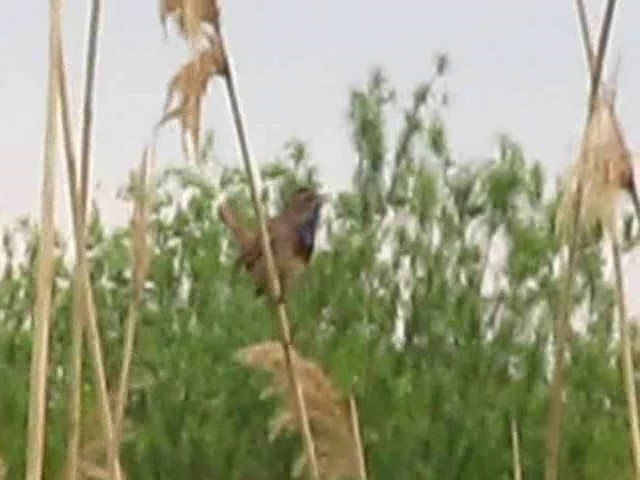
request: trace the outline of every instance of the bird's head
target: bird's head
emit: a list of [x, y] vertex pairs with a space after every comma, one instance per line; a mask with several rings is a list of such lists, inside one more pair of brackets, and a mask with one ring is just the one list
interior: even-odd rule
[[311, 187], [301, 187], [291, 194], [286, 204], [285, 210], [286, 214], [291, 216], [297, 221], [304, 221], [313, 215], [318, 215], [321, 207], [328, 199], [327, 195], [321, 194], [315, 189]]

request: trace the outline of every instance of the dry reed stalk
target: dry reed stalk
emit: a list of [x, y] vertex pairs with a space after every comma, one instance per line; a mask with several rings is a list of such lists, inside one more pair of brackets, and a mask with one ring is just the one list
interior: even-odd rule
[[69, 411], [67, 437], [67, 447], [65, 469], [65, 479], [70, 480], [76, 480], [78, 476], [80, 438], [80, 430], [82, 399], [82, 361], [83, 347], [82, 343], [83, 337], [83, 317], [86, 307], [81, 301], [81, 296], [77, 294], [81, 288], [80, 270], [75, 266], [73, 276], [73, 287], [74, 294], [73, 299], [71, 325], [72, 333], [71, 339], [69, 401]]
[[142, 300], [144, 285], [148, 272], [150, 260], [148, 232], [149, 232], [149, 215], [151, 196], [149, 189], [149, 149], [146, 148], [137, 174], [132, 175], [132, 192], [134, 208], [131, 220], [133, 273], [132, 278], [132, 291], [133, 295], [125, 325], [125, 342], [120, 376], [118, 386], [115, 409], [115, 432], [113, 448], [118, 451], [122, 434], [122, 426], [125, 414], [129, 383], [130, 372], [135, 342], [135, 336]]
[[[98, 327], [89, 275], [89, 267], [86, 255], [86, 230], [91, 158], [93, 111], [99, 30], [102, 8], [102, 0], [91, 0], [85, 69], [82, 131], [80, 155], [80, 174], [79, 193], [74, 204], [73, 185], [69, 185], [71, 210], [76, 210], [76, 220], [74, 224], [74, 231], [76, 254], [76, 266], [78, 274], [78, 282], [75, 286], [80, 288], [73, 293], [79, 296], [78, 302], [83, 306], [86, 316], [87, 338], [93, 366], [104, 433], [106, 439], [108, 463], [113, 479], [118, 480], [122, 478], [117, 451], [113, 451], [113, 421], [109, 403], [105, 370], [100, 335]], [[69, 161], [68, 166], [74, 162]]]
[[366, 463], [360, 429], [359, 415], [356, 401], [353, 393], [349, 398], [350, 415], [352, 432], [354, 439], [355, 449], [358, 461], [358, 471], [360, 480], [367, 480]]
[[[81, 284], [79, 274], [79, 270], [76, 265], [73, 276], [73, 300], [71, 324], [72, 337], [71, 344], [69, 401], [68, 435], [65, 472], [65, 479], [70, 480], [76, 480], [78, 473], [80, 434], [80, 415], [82, 403], [81, 393], [82, 375], [82, 358], [83, 318], [84, 308], [77, 293]], [[63, 39], [59, 38], [59, 53], [57, 71], [63, 136], [67, 170], [68, 187], [72, 206], [71, 211], [74, 230], [79, 228], [79, 219], [82, 215], [79, 211], [80, 205], [78, 199], [78, 184], [76, 146], [73, 136], [68, 84], [66, 76], [66, 66]]]
[[520, 449], [519, 435], [518, 434], [517, 425], [515, 419], [511, 419], [511, 434], [512, 452], [513, 462], [514, 476], [514, 480], [523, 480]]
[[616, 5], [616, 0], [607, 0], [605, 11], [602, 22], [602, 26], [597, 48], [597, 53], [589, 71], [591, 75], [591, 85], [588, 109], [588, 118], [590, 117], [599, 93], [600, 84], [604, 66], [604, 61], [612, 24]]
[[618, 318], [621, 342], [621, 351], [624, 386], [627, 401], [630, 427], [631, 443], [634, 464], [635, 478], [640, 480], [640, 432], [638, 416], [638, 411], [636, 387], [634, 376], [634, 372], [632, 348], [629, 331], [629, 324], [626, 309], [626, 302], [619, 245], [615, 234], [612, 230], [611, 235], [611, 245], [615, 272], [616, 292], [618, 311]]
[[589, 72], [594, 72], [594, 64], [595, 60], [589, 30], [586, 8], [583, 0], [575, 0], [581, 35], [589, 70]]
[[[559, 215], [572, 220], [564, 222], [565, 229], [569, 224], [568, 255], [568, 261], [563, 280], [560, 286], [558, 315], [555, 322], [555, 332], [553, 370], [550, 391], [550, 404], [548, 418], [545, 461], [545, 480], [558, 480], [563, 410], [563, 395], [565, 382], [566, 354], [568, 339], [569, 320], [571, 311], [571, 291], [577, 259], [578, 231], [583, 199], [582, 185], [578, 183], [575, 187], [568, 188], [565, 193], [568, 200], [564, 202], [566, 211], [571, 215], [564, 215], [561, 205]], [[591, 85], [586, 124], [590, 123], [595, 102], [598, 97], [602, 67], [606, 53], [616, 0], [608, 0], [607, 5], [600, 32], [598, 50], [591, 73]]]
[[[329, 377], [320, 366], [301, 356], [292, 347], [291, 354], [292, 361], [303, 395], [315, 441], [318, 456], [319, 478], [325, 479], [354, 478], [366, 479], [366, 475], [357, 424], [357, 410], [352, 409], [355, 405], [352, 396], [349, 402], [345, 401], [342, 395], [333, 385]], [[266, 396], [278, 395], [284, 402], [283, 407], [278, 410], [270, 422], [270, 435], [272, 439], [286, 432], [296, 432], [300, 427], [300, 417], [297, 413], [297, 400], [289, 379], [289, 375], [282, 348], [279, 342], [267, 341], [238, 350], [235, 357], [245, 366], [270, 372], [272, 381], [269, 388], [262, 394]], [[293, 474], [298, 477], [308, 462], [306, 455], [301, 454], [295, 464]]]
[[57, 44], [61, 27], [61, 0], [51, 0], [49, 16], [49, 64], [46, 125], [41, 196], [41, 222], [42, 226], [40, 234], [37, 264], [37, 287], [34, 317], [35, 323], [30, 378], [28, 426], [25, 476], [26, 480], [38, 480], [42, 479], [45, 445], [47, 388], [48, 357], [51, 316], [51, 299], [54, 270], [55, 165], [58, 143], [58, 111], [56, 63], [59, 51]]
[[[262, 251], [266, 260], [268, 276], [268, 281], [273, 298], [280, 298], [281, 289], [275, 264], [263, 206], [259, 195], [260, 175], [250, 152], [248, 137], [236, 87], [235, 73], [220, 24], [215, 24], [217, 40], [226, 62], [227, 68], [225, 79], [228, 100], [232, 115], [239, 145], [246, 171], [249, 178], [251, 197], [259, 227]], [[292, 363], [292, 343], [288, 318], [285, 303], [277, 302], [276, 309], [280, 330], [282, 347], [290, 382], [295, 394], [297, 413], [301, 421], [301, 429], [306, 451], [308, 465], [314, 480], [319, 480], [319, 463], [316, 454], [316, 450], [301, 386]]]

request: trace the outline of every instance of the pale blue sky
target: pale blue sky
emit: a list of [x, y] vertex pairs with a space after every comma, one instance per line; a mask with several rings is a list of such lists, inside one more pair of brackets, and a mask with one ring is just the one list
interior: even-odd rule
[[[586, 71], [573, 0], [451, 0], [447, 2], [428, 0], [327, 0], [314, 2], [294, 0], [229, 0], [223, 2], [225, 27], [234, 57], [254, 152], [262, 160], [274, 158], [286, 140], [295, 135], [310, 142], [311, 150], [329, 188], [345, 185], [354, 162], [345, 123], [349, 87], [364, 81], [371, 66], [382, 65], [395, 85], [404, 93], [429, 75], [433, 55], [439, 51], [448, 53], [453, 63], [448, 85], [452, 100], [447, 119], [453, 149], [465, 159], [488, 155], [497, 132], [506, 131], [522, 144], [528, 156], [542, 160], [552, 174], [563, 172], [572, 160], [583, 120]], [[122, 222], [127, 212], [114, 193], [138, 160], [153, 123], [158, 119], [168, 78], [188, 57], [183, 41], [171, 34], [164, 42], [158, 20], [157, 1], [106, 0], [98, 77], [94, 180], [102, 185], [97, 195], [107, 221]], [[3, 156], [0, 178], [0, 225], [17, 215], [38, 213], [47, 65], [48, 1], [4, 3], [3, 30], [0, 39], [0, 151]], [[640, 145], [640, 2], [618, 1], [609, 61], [622, 54], [619, 82], [619, 112], [632, 150]], [[85, 8], [88, 1], [66, 1], [66, 44], [74, 91], [74, 107], [79, 105], [80, 75], [83, 64]], [[216, 128], [218, 152], [225, 161], [237, 161], [234, 139], [229, 128], [226, 103], [218, 87], [205, 106], [206, 125]], [[160, 166], [181, 160], [177, 130], [166, 130], [159, 145]], [[640, 274], [640, 257], [626, 258], [628, 286], [637, 285]], [[66, 190], [60, 186], [58, 198], [65, 208], [58, 208], [62, 229], [67, 230]], [[604, 1], [587, 0], [589, 10], [597, 26]], [[631, 312], [640, 312], [640, 297], [630, 292]], [[62, 167], [57, 176], [63, 181]]]

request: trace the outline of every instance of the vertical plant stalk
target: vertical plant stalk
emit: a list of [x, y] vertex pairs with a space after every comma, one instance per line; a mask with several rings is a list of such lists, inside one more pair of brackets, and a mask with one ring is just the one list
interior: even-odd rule
[[366, 463], [360, 429], [359, 420], [359, 415], [356, 401], [353, 393], [349, 398], [349, 411], [351, 422], [351, 427], [354, 439], [356, 449], [355, 453], [358, 459], [358, 464], [359, 480], [367, 480]]
[[[562, 427], [562, 420], [564, 407], [563, 396], [566, 372], [566, 360], [569, 338], [569, 320], [571, 309], [571, 291], [577, 256], [577, 239], [578, 215], [576, 212], [570, 235], [570, 241], [566, 271], [563, 278], [559, 300], [559, 313], [554, 326], [554, 355], [552, 379], [550, 389], [550, 403], [548, 419], [545, 471], [545, 480], [558, 480], [560, 448]], [[581, 189], [578, 190], [577, 204], [581, 203]]]
[[511, 434], [512, 452], [513, 462], [514, 476], [514, 480], [523, 480], [522, 468], [521, 461], [521, 456], [520, 451], [521, 451], [516, 421], [512, 417], [511, 422]]
[[[79, 291], [81, 287], [80, 271], [75, 264], [73, 276], [73, 300], [71, 324], [72, 337], [71, 342], [69, 399], [68, 435], [65, 474], [66, 480], [76, 480], [78, 476], [82, 398], [81, 399], [83, 336], [83, 315], [86, 307], [81, 304]], [[62, 126], [67, 172], [69, 194], [71, 198], [71, 211], [74, 230], [79, 230], [79, 219], [82, 215], [79, 211], [78, 192], [77, 159], [71, 121], [69, 96], [63, 40], [59, 31], [60, 35], [58, 44], [59, 50], [58, 62], [56, 67], [60, 100]]]
[[[89, 267], [86, 255], [86, 230], [91, 154], [93, 115], [98, 39], [102, 4], [102, 0], [92, 0], [90, 14], [86, 57], [81, 152], [80, 195], [78, 201], [78, 219], [75, 230], [76, 260], [79, 273], [81, 301], [85, 308], [86, 318], [87, 336], [94, 372], [98, 396], [98, 400], [104, 431], [108, 462], [113, 480], [121, 480], [121, 474], [117, 452], [113, 450], [114, 425], [110, 407], [101, 341], [96, 316], [94, 299], [89, 278]], [[69, 199], [73, 202], [71, 194]]]
[[[558, 315], [555, 322], [554, 365], [550, 390], [550, 401], [546, 447], [545, 472], [545, 480], [558, 480], [563, 410], [563, 394], [565, 382], [567, 339], [571, 309], [571, 291], [577, 258], [577, 241], [579, 221], [579, 213], [582, 208], [582, 187], [578, 185], [573, 215], [572, 227], [570, 231], [568, 261], [559, 297]], [[591, 65], [590, 73], [591, 81], [588, 110], [586, 124], [590, 121], [598, 92], [615, 8], [616, 0], [608, 0], [600, 32], [597, 55]], [[588, 37], [584, 7], [579, 4], [578, 12], [581, 23], [583, 39]], [[589, 45], [587, 52], [593, 51]], [[587, 54], [588, 58], [592, 58], [592, 54]]]
[[27, 443], [25, 476], [26, 480], [41, 480], [43, 471], [46, 425], [47, 381], [50, 326], [51, 322], [51, 300], [54, 269], [55, 166], [58, 143], [57, 127], [58, 111], [56, 64], [58, 54], [57, 41], [59, 40], [61, 0], [51, 0], [49, 5], [49, 64], [46, 125], [41, 196], [41, 228], [37, 264], [37, 286], [35, 312], [35, 328], [31, 362]]
[[[227, 72], [224, 76], [228, 100], [233, 118], [238, 143], [249, 180], [251, 197], [259, 227], [259, 233], [262, 249], [267, 265], [269, 286], [274, 299], [280, 299], [281, 288], [276, 270], [271, 244], [265, 218], [264, 207], [259, 196], [260, 175], [250, 152], [248, 137], [235, 83], [235, 74], [231, 57], [227, 48], [225, 39], [220, 25], [216, 23], [216, 35], [227, 64]], [[308, 414], [299, 379], [292, 361], [292, 344], [288, 319], [285, 304], [278, 300], [276, 307], [285, 362], [290, 382], [295, 394], [297, 413], [300, 420], [307, 459], [313, 480], [320, 480], [317, 457]]]
[[133, 259], [132, 290], [133, 294], [125, 326], [125, 342], [121, 369], [118, 386], [115, 410], [115, 423], [114, 450], [118, 451], [121, 439], [129, 385], [130, 372], [135, 344], [135, 337], [145, 281], [148, 269], [149, 249], [146, 236], [148, 228], [149, 202], [148, 182], [149, 172], [149, 149], [146, 148], [138, 173], [132, 186], [133, 193], [134, 209], [131, 222]]
[[589, 69], [589, 72], [594, 72], [594, 55], [590, 33], [589, 34], [588, 18], [586, 12], [586, 8], [584, 4], [584, 0], [575, 0], [583, 45]]
[[595, 60], [591, 66], [590, 72], [591, 76], [591, 86], [588, 110], [588, 118], [590, 119], [599, 93], [599, 89], [603, 70], [604, 60], [607, 48], [616, 4], [616, 0], [608, 0], [607, 3], [599, 38]]
[[633, 364], [632, 349], [629, 332], [629, 325], [626, 307], [626, 297], [624, 287], [620, 249], [617, 237], [613, 231], [611, 233], [611, 247], [615, 273], [616, 295], [618, 311], [618, 316], [621, 344], [621, 355], [624, 385], [628, 405], [631, 442], [635, 475], [635, 479], [640, 479], [640, 434], [638, 416], [638, 410], [636, 388], [634, 378], [634, 369]]

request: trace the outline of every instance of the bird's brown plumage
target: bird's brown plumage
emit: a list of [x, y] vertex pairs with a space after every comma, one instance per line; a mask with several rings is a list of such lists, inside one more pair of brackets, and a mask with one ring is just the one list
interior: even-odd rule
[[[326, 199], [311, 188], [306, 187], [299, 189], [290, 196], [282, 212], [278, 215], [269, 219], [267, 225], [271, 240], [271, 245], [282, 292], [281, 301], [285, 298], [297, 276], [309, 263], [314, 247], [314, 241], [320, 208]], [[256, 283], [258, 295], [264, 293], [268, 286], [268, 275], [266, 261], [262, 252], [260, 237], [257, 233], [249, 230], [228, 205], [223, 203], [219, 208], [219, 217], [231, 231], [240, 251], [237, 263], [248, 271]]]

